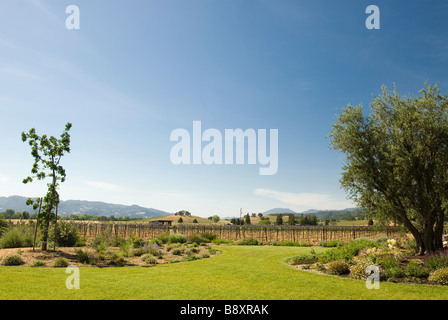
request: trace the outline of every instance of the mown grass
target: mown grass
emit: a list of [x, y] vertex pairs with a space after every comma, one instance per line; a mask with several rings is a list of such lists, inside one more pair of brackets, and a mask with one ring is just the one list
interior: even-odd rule
[[[68, 276], [63, 268], [13, 267], [0, 267], [0, 300], [11, 299], [63, 299], [116, 299], [197, 300], [262, 300], [336, 299], [373, 299], [377, 300], [392, 299], [448, 299], [447, 286], [412, 285], [382, 282], [379, 290], [367, 289], [364, 281], [340, 278], [336, 276], [323, 275], [297, 270], [286, 263], [287, 258], [303, 253], [308, 253], [311, 248], [295, 247], [252, 246], [218, 246], [223, 254], [209, 259], [148, 267], [80, 268], [80, 289], [67, 289], [65, 283]], [[325, 248], [315, 248], [317, 252]]]

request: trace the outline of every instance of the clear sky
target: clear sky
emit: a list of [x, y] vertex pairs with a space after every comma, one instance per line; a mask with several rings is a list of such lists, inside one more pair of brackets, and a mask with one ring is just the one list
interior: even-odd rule
[[[50, 0], [2, 0], [0, 6], [0, 195], [42, 196], [45, 192], [45, 184], [37, 182], [25, 185], [20, 182], [29, 174], [33, 162], [28, 145], [21, 142], [20, 133], [34, 127], [39, 134], [61, 135], [66, 122], [71, 122], [72, 152], [61, 161], [67, 172], [67, 180], [60, 189], [61, 199], [91, 200], [148, 207], [173, 212], [183, 209], [200, 216], [230, 216], [248, 212], [261, 212], [278, 206], [301, 212], [308, 209], [341, 209], [354, 206], [339, 185], [343, 156], [329, 147], [328, 135], [338, 113], [349, 104], [367, 106], [384, 84], [391, 88], [395, 83], [401, 95], [417, 94], [427, 80], [438, 83], [443, 93], [448, 93], [448, 2], [443, 0], [424, 1], [340, 0], [171, 0], [167, 1], [133, 0], [58, 1]], [[177, 143], [170, 141], [170, 132], [181, 127], [192, 133], [193, 121], [201, 121], [202, 129], [214, 128], [223, 133], [227, 129], [278, 129], [278, 172], [274, 175], [259, 175], [259, 164], [222, 165], [174, 165], [170, 159], [170, 150]], [[367, 6], [372, 4], [380, 8], [380, 30], [367, 30], [365, 23]], [[79, 7], [80, 29], [66, 29], [66, 8], [69, 4]]]

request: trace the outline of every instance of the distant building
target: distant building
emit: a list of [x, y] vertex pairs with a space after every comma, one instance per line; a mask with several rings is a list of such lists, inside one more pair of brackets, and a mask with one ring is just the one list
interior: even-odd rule
[[170, 226], [172, 225], [172, 221], [170, 220], [152, 220], [154, 221], [149, 221], [149, 224], [152, 225], [165, 225]]

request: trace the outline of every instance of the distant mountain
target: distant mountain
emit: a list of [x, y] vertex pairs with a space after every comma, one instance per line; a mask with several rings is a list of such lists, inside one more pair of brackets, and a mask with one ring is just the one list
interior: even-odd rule
[[279, 213], [286, 214], [297, 214], [297, 213], [288, 208], [275, 208], [268, 210], [264, 212], [263, 211], [263, 215], [276, 214], [281, 214]]
[[353, 220], [356, 218], [364, 218], [365, 214], [365, 211], [361, 209], [357, 208], [345, 208], [347, 209], [337, 210], [318, 210], [312, 209], [302, 212], [303, 215], [311, 214], [315, 215], [319, 220], [325, 220], [326, 218], [338, 220]]
[[365, 212], [363, 210], [356, 208], [348, 208], [340, 210], [321, 210], [311, 209], [304, 211], [300, 213], [297, 213], [290, 209], [286, 208], [274, 208], [263, 212], [263, 215], [276, 214], [294, 214], [299, 217], [302, 214], [307, 215], [311, 215], [309, 214], [315, 215], [318, 219], [322, 221], [326, 219], [326, 218], [338, 220], [353, 220], [356, 218], [360, 218], [364, 217]]
[[[151, 208], [146, 208], [136, 205], [127, 206], [127, 205], [114, 204], [96, 201], [72, 200], [67, 200], [65, 201], [61, 201], [58, 210], [58, 214], [62, 216], [68, 216], [71, 214], [81, 215], [86, 214], [98, 216], [109, 216], [137, 218], [149, 218], [170, 215], [171, 213]], [[0, 197], [0, 212], [4, 211], [7, 209], [13, 209], [17, 212], [21, 212], [25, 211], [33, 213], [32, 207], [25, 204], [27, 197], [17, 196], [12, 196], [8, 197]]]
[[306, 214], [314, 214], [320, 212], [319, 210], [312, 209], [308, 209], [310, 210], [307, 210], [301, 213]]

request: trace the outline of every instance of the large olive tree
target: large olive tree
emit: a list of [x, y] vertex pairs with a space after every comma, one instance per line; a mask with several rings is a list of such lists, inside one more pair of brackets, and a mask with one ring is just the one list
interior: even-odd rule
[[391, 92], [383, 85], [381, 95], [373, 98], [369, 110], [365, 114], [362, 106], [347, 106], [339, 116], [330, 133], [331, 147], [344, 153], [346, 157], [340, 182], [351, 198], [361, 207], [367, 209], [375, 218], [402, 223], [414, 237], [420, 254], [434, 251], [442, 247], [443, 224], [448, 202], [448, 97], [441, 94], [437, 85], [432, 86], [426, 83], [417, 98], [412, 95], [400, 97], [396, 88]]

